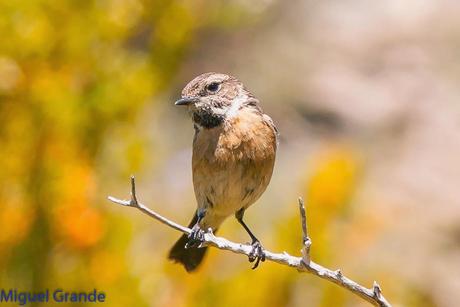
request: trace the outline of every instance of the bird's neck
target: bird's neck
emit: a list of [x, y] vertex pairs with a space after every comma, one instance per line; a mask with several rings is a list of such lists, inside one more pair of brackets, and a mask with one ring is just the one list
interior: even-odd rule
[[225, 115], [223, 114], [217, 114], [215, 113], [210, 110], [201, 110], [193, 113], [193, 120], [195, 124], [203, 128], [207, 129], [211, 129], [221, 125], [224, 121], [225, 119]]

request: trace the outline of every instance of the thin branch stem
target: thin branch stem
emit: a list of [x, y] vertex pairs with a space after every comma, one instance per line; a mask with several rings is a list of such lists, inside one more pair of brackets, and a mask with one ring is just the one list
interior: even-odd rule
[[302, 253], [302, 257], [303, 261], [306, 265], [310, 264], [311, 259], [310, 256], [310, 248], [312, 244], [312, 242], [308, 234], [307, 222], [306, 211], [303, 199], [300, 196], [298, 200], [299, 204], [299, 208], [300, 212], [302, 229], [303, 237], [302, 239], [303, 247], [301, 251]]
[[[303, 199], [299, 197], [299, 206], [301, 218], [303, 237], [303, 242], [302, 257], [295, 257], [285, 252], [281, 253], [275, 253], [264, 249], [266, 260], [295, 268], [300, 272], [307, 272], [334, 283], [358, 296], [376, 306], [391, 307], [391, 304], [383, 297], [381, 287], [374, 281], [373, 288], [367, 288], [344, 276], [340, 270], [330, 270], [310, 260], [310, 253], [311, 241], [308, 235], [306, 212]], [[191, 229], [174, 222], [162, 216], [144, 205], [137, 200], [134, 175], [131, 178], [131, 200], [123, 200], [110, 196], [107, 198], [111, 201], [120, 205], [137, 208], [144, 213], [166, 225], [183, 233], [190, 234]], [[217, 237], [210, 231], [205, 233], [203, 245], [215, 247], [222, 250], [227, 250], [237, 254], [241, 254], [249, 256], [252, 250], [252, 246], [247, 244], [236, 243], [221, 237]]]

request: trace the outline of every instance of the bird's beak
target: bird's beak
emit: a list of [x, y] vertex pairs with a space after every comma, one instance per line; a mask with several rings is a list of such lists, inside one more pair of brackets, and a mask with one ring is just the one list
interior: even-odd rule
[[178, 106], [187, 106], [198, 101], [199, 99], [199, 97], [183, 97], [175, 102], [175, 105]]

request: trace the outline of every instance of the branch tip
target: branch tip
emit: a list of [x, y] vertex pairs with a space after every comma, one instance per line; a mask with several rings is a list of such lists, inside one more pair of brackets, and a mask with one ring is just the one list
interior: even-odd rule
[[140, 206], [137, 200], [136, 191], [135, 181], [135, 177], [133, 174], [130, 179], [131, 179], [131, 198], [130, 205], [136, 207]]
[[310, 248], [312, 244], [311, 240], [308, 235], [307, 221], [306, 214], [305, 204], [303, 199], [304, 198], [300, 197], [298, 199], [300, 215], [301, 217], [301, 224], [303, 236], [302, 237], [303, 248], [302, 249], [302, 256], [303, 262], [307, 265], [309, 265], [310, 261]]
[[374, 296], [378, 299], [382, 298], [381, 297], [381, 292], [382, 292], [379, 284], [375, 281], [374, 280], [373, 286], [373, 290]]

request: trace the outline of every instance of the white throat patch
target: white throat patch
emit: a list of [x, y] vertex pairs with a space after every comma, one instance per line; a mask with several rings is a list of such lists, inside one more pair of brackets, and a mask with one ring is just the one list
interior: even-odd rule
[[242, 95], [244, 96], [239, 96], [233, 100], [232, 106], [230, 107], [226, 113], [226, 116], [229, 118], [236, 116], [239, 110], [243, 104], [248, 98], [247, 95]]

